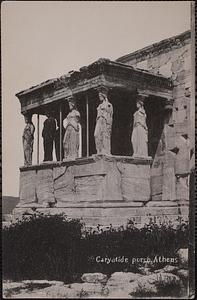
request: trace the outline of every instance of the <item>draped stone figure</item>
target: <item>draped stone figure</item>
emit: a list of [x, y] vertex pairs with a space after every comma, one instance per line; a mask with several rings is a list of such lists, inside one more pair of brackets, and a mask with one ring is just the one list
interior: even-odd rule
[[53, 159], [53, 144], [55, 136], [56, 128], [56, 123], [54, 118], [48, 113], [47, 114], [47, 118], [44, 122], [44, 126], [42, 132], [43, 141], [44, 151], [44, 161], [52, 161]]
[[148, 129], [146, 123], [146, 114], [143, 106], [143, 102], [139, 101], [138, 103], [137, 101], [137, 110], [134, 114], [133, 130], [131, 140], [133, 148], [133, 156], [140, 157], [147, 157], [148, 155]]
[[64, 119], [65, 132], [63, 142], [64, 155], [64, 159], [74, 159], [78, 157], [79, 155], [79, 143], [80, 139], [79, 134], [80, 126], [79, 121], [80, 123], [80, 114], [78, 110], [76, 108], [75, 103], [71, 101], [69, 104], [70, 111], [65, 120]]
[[32, 117], [30, 116], [25, 116], [25, 121], [26, 125], [24, 129], [22, 139], [23, 143], [24, 155], [24, 164], [25, 166], [29, 166], [32, 165], [32, 159], [33, 149], [34, 137], [35, 127], [32, 122]]
[[111, 103], [109, 102], [107, 97], [106, 92], [99, 92], [99, 98], [100, 102], [101, 102], [97, 108], [97, 114], [96, 125], [94, 133], [95, 142], [97, 153], [98, 154], [111, 154], [111, 136], [113, 116], [113, 107]]

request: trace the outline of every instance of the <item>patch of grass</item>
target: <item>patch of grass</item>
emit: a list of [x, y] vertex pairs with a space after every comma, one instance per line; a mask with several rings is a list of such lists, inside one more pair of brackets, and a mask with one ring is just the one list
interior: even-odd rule
[[156, 284], [158, 291], [158, 292], [157, 296], [168, 297], [173, 297], [177, 298], [182, 297], [186, 295], [185, 292], [185, 288], [182, 281], [180, 280], [176, 280], [176, 278], [170, 278], [166, 280], [168, 281], [163, 281], [160, 279]]

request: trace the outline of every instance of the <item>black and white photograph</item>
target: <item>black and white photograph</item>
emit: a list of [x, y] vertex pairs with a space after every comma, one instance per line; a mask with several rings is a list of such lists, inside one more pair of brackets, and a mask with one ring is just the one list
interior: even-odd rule
[[1, 6], [2, 117], [2, 299], [20, 298], [107, 299], [124, 299], [191, 299], [195, 297], [194, 221], [195, 201], [195, 36], [195, 1], [2, 1]]

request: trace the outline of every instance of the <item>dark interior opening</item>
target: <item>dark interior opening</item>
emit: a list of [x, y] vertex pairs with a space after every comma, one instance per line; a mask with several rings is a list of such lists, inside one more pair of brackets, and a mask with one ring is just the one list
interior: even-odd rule
[[[109, 91], [108, 98], [113, 106], [113, 118], [111, 142], [111, 151], [112, 155], [132, 156], [133, 152], [131, 138], [133, 127], [133, 115], [136, 110], [136, 97], [134, 94], [118, 88]], [[81, 116], [82, 140], [82, 157], [87, 157], [87, 126], [86, 103], [86, 96], [88, 96], [89, 110], [89, 156], [96, 153], [96, 149], [94, 137], [94, 132], [96, 124], [97, 108], [99, 104], [99, 100], [98, 93], [94, 90], [89, 90], [87, 94], [81, 93], [76, 96], [77, 109], [79, 110]], [[154, 158], [164, 127], [165, 114], [164, 113], [165, 100], [157, 97], [149, 97], [145, 99], [144, 107], [147, 115], [148, 139], [148, 155]], [[60, 101], [46, 105], [40, 106], [39, 111], [40, 115], [46, 115], [46, 111], [50, 111], [59, 123], [59, 117], [60, 105], [62, 105], [62, 119], [64, 120], [69, 112], [69, 106], [67, 100], [60, 100]], [[34, 113], [37, 113], [36, 109]]]
[[87, 147], [86, 138], [86, 100], [84, 96], [85, 95], [77, 95], [76, 98], [77, 109], [80, 113], [80, 121], [82, 133], [82, 157], [86, 157], [87, 156], [87, 152], [86, 147]]
[[131, 93], [118, 89], [113, 89], [109, 96], [109, 100], [113, 106], [113, 123], [112, 128], [111, 147], [111, 151], [113, 155], [118, 155], [129, 156], [133, 154], [133, 150], [131, 140], [131, 136], [133, 124], [133, 115], [136, 109], [136, 106], [134, 97]]
[[94, 91], [92, 91], [88, 98], [89, 98], [89, 155], [96, 154], [96, 147], [95, 143], [94, 134], [96, 124], [97, 112], [97, 108], [99, 104], [99, 101], [98, 92]]
[[[62, 108], [62, 116], [63, 120], [64, 120], [69, 112], [69, 106], [67, 101], [62, 99], [56, 102], [51, 103], [43, 105], [39, 107], [39, 114], [41, 115], [45, 115], [46, 117], [47, 112], [50, 112], [53, 117], [59, 122], [60, 114], [60, 104]], [[32, 111], [33, 114], [37, 114], [38, 113], [37, 109], [33, 110]]]
[[77, 100], [77, 108], [79, 111], [81, 116], [81, 120], [80, 122], [82, 130], [82, 157], [87, 157], [87, 123], [86, 102], [86, 96], [88, 99], [89, 119], [89, 156], [93, 155], [91, 154], [96, 154], [96, 148], [94, 138], [94, 132], [96, 124], [97, 108], [98, 104], [99, 106], [99, 100], [97, 91], [91, 90], [87, 92], [86, 91], [86, 95], [82, 94], [78, 94], [76, 98]]
[[154, 97], [150, 97], [145, 100], [144, 107], [146, 112], [147, 118], [146, 123], [147, 121], [148, 133], [148, 155], [154, 158], [156, 153], [159, 142], [160, 139], [164, 128], [164, 121], [165, 117], [164, 110], [165, 101], [163, 99]]

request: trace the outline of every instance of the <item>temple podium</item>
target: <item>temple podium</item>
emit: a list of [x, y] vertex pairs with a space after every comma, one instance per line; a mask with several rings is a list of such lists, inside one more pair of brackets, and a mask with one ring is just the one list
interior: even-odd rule
[[61, 163], [56, 162], [52, 163], [45, 163], [28, 167], [20, 167], [20, 201], [17, 207], [18, 212], [28, 211], [28, 208], [43, 211], [49, 210], [55, 212], [63, 212], [70, 217], [77, 218], [83, 218], [85, 222], [94, 225], [100, 224], [107, 225], [111, 224], [118, 225], [121, 220], [124, 224], [130, 216], [133, 215], [133, 209], [141, 207], [150, 200], [151, 195], [150, 190], [150, 170], [151, 158], [134, 158], [126, 156], [116, 156], [94, 155], [92, 157], [65, 161]]

